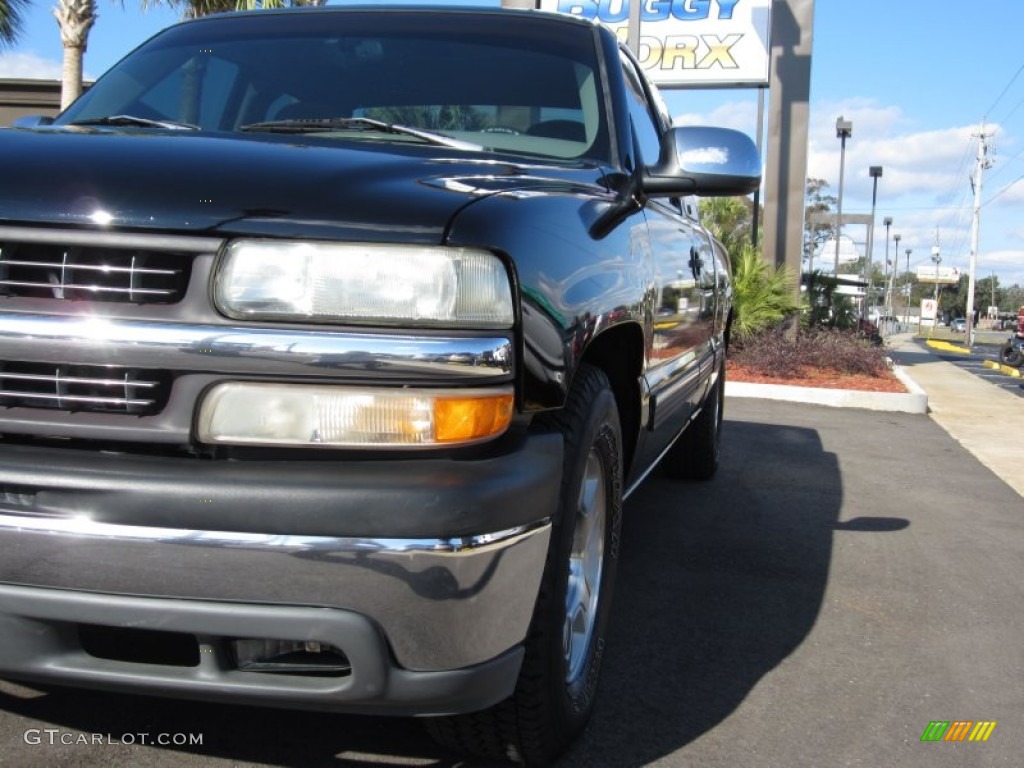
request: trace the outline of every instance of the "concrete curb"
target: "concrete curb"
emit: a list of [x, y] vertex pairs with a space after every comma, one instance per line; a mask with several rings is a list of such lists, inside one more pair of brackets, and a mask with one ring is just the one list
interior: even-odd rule
[[725, 397], [756, 398], [804, 403], [842, 408], [858, 408], [871, 410], [923, 414], [928, 414], [928, 397], [924, 390], [918, 385], [898, 366], [893, 366], [893, 373], [907, 389], [907, 393], [870, 392], [797, 386], [726, 381]]
[[987, 360], [982, 363], [983, 367], [994, 370], [1009, 376], [1016, 378], [1022, 378], [1022, 374], [1020, 369], [1015, 368], [992, 361]]

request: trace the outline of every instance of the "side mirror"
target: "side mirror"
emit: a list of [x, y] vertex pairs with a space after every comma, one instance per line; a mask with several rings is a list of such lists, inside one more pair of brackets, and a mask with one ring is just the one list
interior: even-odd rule
[[662, 138], [658, 162], [644, 169], [641, 184], [642, 191], [651, 196], [683, 196], [693, 194], [704, 196], [721, 196], [746, 195], [756, 190], [761, 180], [761, 159], [753, 142], [746, 134], [730, 129], [710, 127], [680, 126], [669, 129]]
[[27, 115], [15, 119], [9, 124], [13, 127], [22, 128], [34, 128], [42, 126], [47, 126], [53, 124], [54, 118], [50, 116], [36, 115]]

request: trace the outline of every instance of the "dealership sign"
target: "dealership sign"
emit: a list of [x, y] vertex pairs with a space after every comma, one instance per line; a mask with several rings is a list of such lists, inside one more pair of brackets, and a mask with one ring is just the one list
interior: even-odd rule
[[916, 278], [918, 282], [926, 283], [955, 284], [959, 282], [961, 274], [959, 269], [955, 267], [940, 267], [936, 266], [918, 265], [916, 272]]
[[[642, 0], [639, 51], [635, 52], [649, 79], [660, 85], [700, 85], [705, 86], [766, 85], [768, 81], [770, 50], [769, 36], [771, 0]], [[631, 0], [540, 0], [540, 9], [560, 12], [598, 21], [611, 28], [624, 43], [628, 37], [629, 8]]]

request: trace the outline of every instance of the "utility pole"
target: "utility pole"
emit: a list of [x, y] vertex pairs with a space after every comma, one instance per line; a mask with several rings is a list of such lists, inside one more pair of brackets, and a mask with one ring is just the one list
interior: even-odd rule
[[986, 140], [988, 136], [985, 131], [985, 121], [983, 117], [980, 129], [975, 169], [971, 179], [974, 194], [972, 233], [967, 301], [966, 310], [965, 343], [972, 347], [974, 339], [974, 303], [975, 277], [980, 237], [980, 213], [983, 177], [983, 171], [992, 165], [987, 158], [988, 145]]

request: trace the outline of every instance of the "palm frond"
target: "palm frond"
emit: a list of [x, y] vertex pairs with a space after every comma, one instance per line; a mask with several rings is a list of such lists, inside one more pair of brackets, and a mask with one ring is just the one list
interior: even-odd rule
[[735, 249], [732, 255], [734, 279], [734, 309], [733, 334], [741, 341], [780, 323], [799, 309], [795, 288], [795, 278], [791, 270], [785, 266], [773, 267], [763, 260], [753, 246], [747, 243]]
[[21, 33], [24, 17], [30, 6], [30, 0], [0, 0], [0, 49], [13, 44]]

